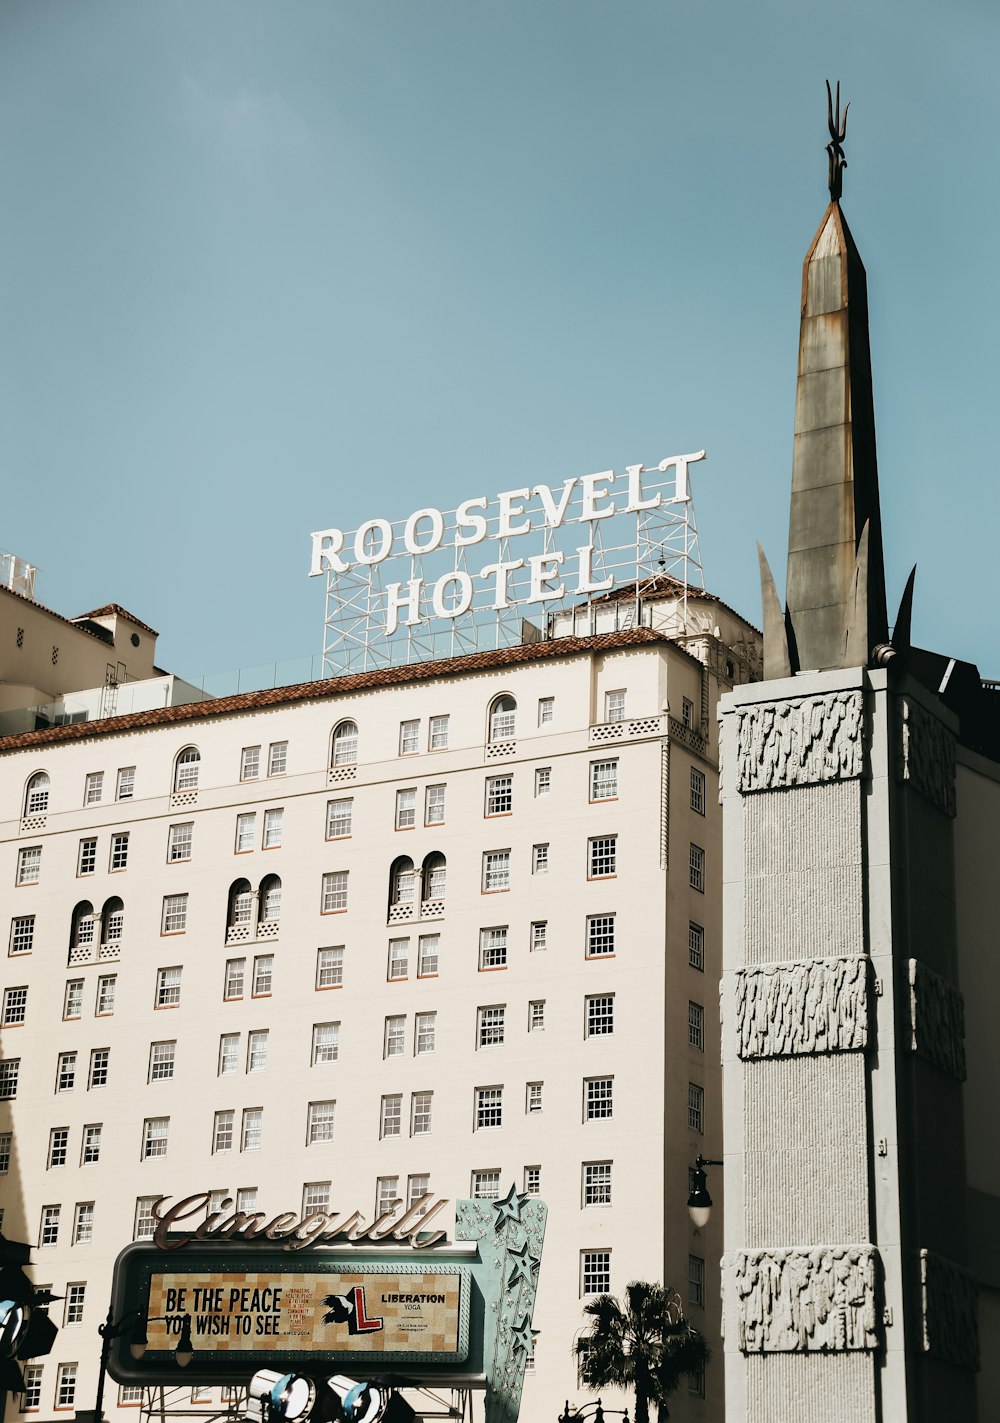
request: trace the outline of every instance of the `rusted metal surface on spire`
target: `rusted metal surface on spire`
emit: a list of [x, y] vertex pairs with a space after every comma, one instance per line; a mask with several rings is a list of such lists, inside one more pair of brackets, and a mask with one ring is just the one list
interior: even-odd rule
[[843, 148], [843, 143], [846, 136], [847, 115], [850, 105], [849, 101], [845, 107], [842, 116], [840, 109], [840, 85], [837, 81], [835, 103], [828, 79], [826, 85], [828, 104], [828, 126], [830, 141], [826, 146], [828, 157], [828, 184], [831, 200], [838, 203], [842, 195], [843, 171], [847, 166]]

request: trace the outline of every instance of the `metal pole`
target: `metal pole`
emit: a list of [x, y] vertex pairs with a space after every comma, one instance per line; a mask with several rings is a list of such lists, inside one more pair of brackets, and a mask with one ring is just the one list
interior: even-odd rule
[[98, 1328], [102, 1338], [102, 1343], [95, 1406], [95, 1423], [102, 1423], [102, 1415], [104, 1388], [111, 1341], [113, 1336], [113, 1313], [110, 1305], [105, 1322]]

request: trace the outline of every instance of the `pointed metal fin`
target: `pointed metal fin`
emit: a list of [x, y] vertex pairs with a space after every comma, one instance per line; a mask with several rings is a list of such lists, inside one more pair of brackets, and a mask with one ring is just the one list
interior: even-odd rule
[[915, 564], [908, 577], [899, 606], [893, 630], [891, 641], [893, 647], [899, 652], [909, 651], [911, 644], [911, 629], [912, 607], [916, 569]]
[[871, 655], [868, 612], [869, 543], [870, 522], [866, 520], [857, 548], [851, 595], [847, 605], [845, 623], [845, 667], [867, 666]]
[[768, 680], [791, 677], [792, 669], [785, 620], [778, 597], [774, 580], [764, 551], [758, 541], [757, 546], [760, 570], [764, 639], [764, 679]]

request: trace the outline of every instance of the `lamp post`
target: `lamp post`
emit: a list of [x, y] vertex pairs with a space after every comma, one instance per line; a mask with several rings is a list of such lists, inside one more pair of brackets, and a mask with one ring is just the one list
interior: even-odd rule
[[[134, 1359], [142, 1359], [147, 1347], [146, 1324], [150, 1322], [165, 1322], [165, 1317], [146, 1318], [141, 1311], [135, 1310], [126, 1313], [116, 1324], [113, 1320], [113, 1311], [110, 1306], [105, 1321], [98, 1328], [102, 1343], [94, 1416], [94, 1423], [102, 1423], [102, 1413], [105, 1379], [112, 1342], [131, 1333], [130, 1351]], [[184, 1314], [180, 1336], [174, 1351], [175, 1361], [180, 1368], [185, 1368], [190, 1364], [194, 1352], [191, 1337], [191, 1314]]]
[[690, 1217], [693, 1224], [698, 1230], [708, 1224], [713, 1202], [708, 1192], [705, 1166], [723, 1166], [723, 1161], [706, 1159], [699, 1153], [696, 1160], [691, 1183], [692, 1187], [687, 1203]]
[[570, 1411], [570, 1401], [566, 1400], [564, 1411], [559, 1417], [556, 1423], [573, 1423], [577, 1420], [591, 1418], [593, 1423], [603, 1423], [607, 1415], [612, 1414], [622, 1417], [623, 1423], [629, 1423], [628, 1409], [621, 1410], [603, 1407], [600, 1397], [594, 1402], [589, 1403]]

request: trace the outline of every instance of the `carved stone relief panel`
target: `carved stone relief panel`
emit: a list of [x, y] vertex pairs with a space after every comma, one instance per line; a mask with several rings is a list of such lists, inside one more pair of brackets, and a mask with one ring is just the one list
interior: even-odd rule
[[909, 966], [911, 1049], [943, 1071], [963, 1082], [966, 1077], [964, 1034], [964, 1001], [960, 990], [917, 960], [911, 958]]
[[924, 1351], [958, 1366], [974, 1371], [980, 1367], [978, 1328], [978, 1299], [976, 1278], [973, 1273], [946, 1258], [924, 1249], [920, 1251], [921, 1298]]
[[899, 723], [897, 741], [897, 776], [900, 781], [911, 782], [917, 790], [947, 815], [954, 818], [956, 811], [955, 739], [950, 731], [938, 720], [917, 703], [902, 697], [899, 703]]
[[869, 1244], [851, 1245], [818, 1245], [811, 1249], [789, 1248], [737, 1252], [723, 1264], [735, 1297], [738, 1346], [743, 1353], [866, 1350], [878, 1348], [876, 1293], [876, 1248]]
[[737, 788], [744, 793], [860, 777], [863, 769], [863, 702], [860, 688], [798, 700], [756, 704], [739, 710]]
[[772, 1057], [864, 1049], [868, 1041], [867, 956], [810, 959], [763, 965], [739, 970], [736, 975], [736, 1019], [740, 1058]]

